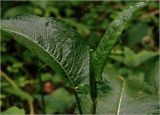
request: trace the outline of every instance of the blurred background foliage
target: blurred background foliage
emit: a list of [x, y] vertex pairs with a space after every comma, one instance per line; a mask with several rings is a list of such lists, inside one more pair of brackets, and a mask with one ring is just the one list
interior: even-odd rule
[[[13, 112], [22, 114], [27, 113], [34, 111], [34, 113], [42, 113], [41, 93], [44, 93], [46, 113], [66, 113], [71, 114], [77, 112], [76, 106], [75, 99], [73, 95], [73, 91], [69, 88], [69, 84], [65, 82], [65, 78], [58, 75], [38, 59], [29, 51], [13, 40], [8, 34], [1, 32], [1, 79], [1, 99], [0, 103], [1, 109], [5, 113], [13, 113]], [[116, 46], [113, 50], [106, 66], [111, 69], [110, 74], [114, 74], [112, 70], [116, 71], [116, 75], [119, 75], [125, 77], [135, 78], [135, 76], [139, 80], [150, 84], [150, 91], [159, 93], [160, 91], [158, 90], [159, 84], [158, 82], [159, 78], [159, 61], [158, 63], [159, 55], [159, 11], [159, 2], [153, 1], [155, 2], [149, 2], [149, 5], [144, 8], [137, 13], [127, 27], [121, 36]], [[61, 19], [67, 22], [75, 29], [81, 34], [91, 48], [94, 49], [96, 48], [106, 29], [110, 23], [117, 15], [121, 11], [126, 7], [136, 2], [128, 1], [50, 1], [41, 1], [31, 0], [29, 1], [1, 1], [1, 18], [6, 19], [14, 17], [23, 14], [32, 14], [40, 16], [49, 17], [53, 17]], [[39, 81], [38, 76], [41, 76], [42, 83], [42, 87], [39, 86]], [[158, 84], [153, 84], [153, 78], [157, 83]], [[17, 109], [19, 108], [23, 108], [25, 110]]]

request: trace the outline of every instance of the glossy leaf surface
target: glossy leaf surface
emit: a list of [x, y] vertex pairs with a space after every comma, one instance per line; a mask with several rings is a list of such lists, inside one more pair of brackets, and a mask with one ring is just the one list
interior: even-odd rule
[[1, 29], [5, 31], [11, 33], [15, 35], [15, 40], [29, 49], [53, 69], [57, 72], [67, 77], [74, 86], [78, 85], [82, 80], [88, 77], [89, 73], [89, 49], [88, 47], [82, 39], [80, 35], [73, 30], [69, 25], [62, 21], [51, 18], [42, 18], [42, 17], [26, 15], [27, 16], [20, 16], [16, 18], [7, 20], [2, 20], [1, 23]]

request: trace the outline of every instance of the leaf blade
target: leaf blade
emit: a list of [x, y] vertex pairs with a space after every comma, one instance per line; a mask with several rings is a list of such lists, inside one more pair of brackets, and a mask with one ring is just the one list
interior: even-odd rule
[[105, 63], [110, 53], [113, 48], [113, 47], [117, 41], [119, 36], [120, 36], [123, 30], [124, 30], [127, 23], [131, 18], [134, 12], [145, 5], [147, 3], [143, 2], [140, 2], [136, 3], [133, 7], [132, 5], [129, 9], [125, 10], [121, 13], [120, 14], [110, 25], [106, 31], [103, 37], [98, 46], [98, 47], [93, 55], [94, 59], [93, 57], [94, 63], [94, 69], [97, 71], [95, 71], [97, 79], [101, 79], [102, 72], [105, 65]]
[[18, 114], [25, 115], [25, 113], [24, 109], [21, 109], [15, 106], [13, 106], [9, 108], [5, 111], [1, 113], [3, 114], [1, 115], [12, 114]]
[[[106, 67], [104, 72], [103, 73], [103, 77], [108, 80], [110, 84], [109, 84], [111, 88], [107, 94], [103, 97], [99, 97], [98, 100], [98, 104], [97, 113], [110, 114], [134, 114], [150, 114], [156, 112], [154, 111], [158, 111], [158, 107], [159, 105], [157, 101], [158, 101], [158, 95], [150, 92], [148, 88], [148, 83], [147, 85], [144, 81], [140, 81], [137, 79], [136, 78], [132, 79], [122, 77], [117, 75], [115, 68], [110, 67]], [[115, 72], [114, 73], [114, 74], [111, 73]], [[106, 108], [108, 109], [105, 109]]]
[[56, 72], [61, 73], [65, 76], [74, 84], [71, 85], [77, 85], [84, 79], [88, 77], [89, 71], [89, 49], [88, 47], [81, 38], [81, 36], [77, 33], [67, 24], [59, 20], [57, 20], [50, 18], [44, 18], [36, 16], [27, 15], [25, 16], [21, 16], [15, 19], [6, 20], [2, 20], [1, 25], [2, 30], [7, 31], [7, 32], [16, 34], [15, 40], [31, 50], [34, 53], [41, 59], [49, 65], [52, 69], [56, 70]]

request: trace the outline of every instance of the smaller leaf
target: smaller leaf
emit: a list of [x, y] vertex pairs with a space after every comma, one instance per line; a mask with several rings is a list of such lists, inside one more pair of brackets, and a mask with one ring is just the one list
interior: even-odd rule
[[21, 109], [15, 106], [8, 108], [6, 111], [2, 112], [2, 115], [7, 115], [11, 114], [14, 115], [12, 114], [19, 115], [25, 115], [25, 113], [24, 109]]
[[34, 0], [30, 0], [31, 4], [32, 4], [39, 7], [46, 9], [48, 5], [49, 3], [50, 5], [49, 1], [38, 1], [38, 2]]
[[144, 51], [140, 52], [140, 53], [136, 55], [135, 60], [135, 66], [138, 66], [148, 60], [158, 55], [157, 53], [149, 51]]
[[138, 10], [138, 9], [142, 7], [147, 3], [143, 2], [139, 2], [137, 3], [133, 6], [132, 6], [129, 8], [125, 10], [121, 13], [120, 14], [110, 25], [104, 35], [98, 46], [98, 47], [95, 52], [93, 56], [94, 67], [96, 76], [97, 79], [101, 79], [102, 74], [103, 70], [104, 67], [107, 59], [113, 47], [117, 41], [123, 30], [124, 30], [127, 23], [131, 18], [134, 12]]
[[124, 63], [124, 57], [120, 55], [110, 55], [110, 58], [120, 63]]
[[132, 65], [134, 65], [135, 61], [134, 63], [134, 59], [136, 55], [132, 50], [126, 47], [124, 49], [125, 60], [124, 63], [129, 66]]
[[143, 39], [143, 37], [147, 35], [150, 30], [150, 29], [147, 24], [143, 23], [139, 23], [135, 24], [130, 30], [129, 28], [128, 35], [129, 33], [128, 41], [129, 45], [133, 45], [139, 42]]
[[144, 63], [148, 60], [155, 57], [156, 56], [158, 56], [158, 53], [150, 51], [144, 51], [146, 50], [137, 53], [137, 54], [130, 49], [126, 47], [124, 49], [124, 56], [118, 55], [119, 56], [111, 55], [110, 58], [118, 62], [125, 64], [126, 66], [133, 67], [137, 67]]
[[2, 17], [5, 18], [9, 18], [24, 14], [38, 14], [39, 15], [43, 13], [39, 8], [36, 8], [32, 6], [26, 5], [23, 5], [19, 6], [11, 8], [5, 12], [4, 16]]

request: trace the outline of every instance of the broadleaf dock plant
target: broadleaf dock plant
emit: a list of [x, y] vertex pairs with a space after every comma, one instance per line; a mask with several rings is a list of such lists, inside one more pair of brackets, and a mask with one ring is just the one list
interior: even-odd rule
[[[147, 4], [146, 2], [139, 2], [134, 5], [121, 12], [117, 17], [108, 27], [98, 46], [96, 50], [94, 51], [87, 46], [85, 42], [79, 34], [68, 24], [58, 19], [41, 17], [30, 15], [24, 15], [14, 18], [6, 20], [1, 20], [1, 30], [10, 33], [14, 36], [15, 40], [30, 50], [45, 63], [51, 67], [54, 71], [69, 79], [70, 85], [74, 92], [77, 103], [78, 109], [80, 114], [84, 114], [88, 113], [93, 114], [99, 113], [104, 114], [137, 114], [148, 114], [157, 112], [157, 106], [158, 98], [156, 94], [149, 93], [144, 90], [139, 95], [137, 89], [132, 87], [135, 85], [133, 80], [123, 78], [122, 76], [116, 77], [105, 77], [106, 75], [104, 69], [104, 67], [110, 53], [118, 39], [135, 12]], [[81, 99], [77, 90], [78, 86], [84, 82], [82, 81], [88, 81], [84, 83], [89, 84], [90, 90], [90, 103]], [[107, 92], [107, 96], [102, 98], [97, 97], [98, 93], [97, 88], [98, 83], [104, 83], [109, 81], [111, 91]], [[140, 82], [136, 81], [137, 85]], [[106, 87], [104, 84], [102, 87]]]

